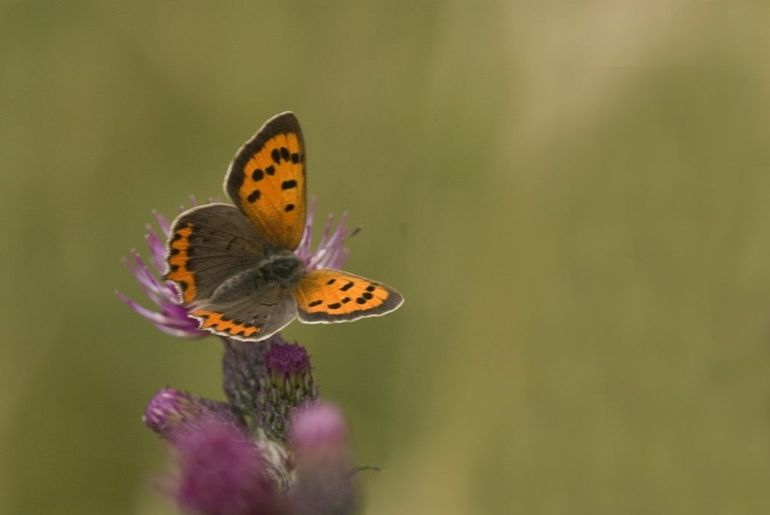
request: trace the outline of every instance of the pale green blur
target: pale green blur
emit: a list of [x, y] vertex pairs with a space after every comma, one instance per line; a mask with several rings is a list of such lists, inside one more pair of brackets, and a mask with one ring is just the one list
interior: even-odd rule
[[323, 396], [342, 405], [349, 419], [357, 462], [385, 469], [363, 474], [367, 514], [741, 514], [770, 512], [770, 4], [763, 2], [385, 2], [16, 2], [0, 3], [0, 222], [2, 271], [0, 388], [0, 514], [174, 514], [176, 508], [157, 491], [158, 477], [168, 470], [166, 446], [140, 423], [144, 406], [156, 389], [169, 385], [220, 399], [218, 340], [187, 342], [163, 335], [115, 299], [115, 288], [141, 299], [139, 289], [119, 263], [132, 247], [144, 249], [143, 233], [153, 208], [172, 215], [190, 194], [221, 197], [223, 173], [234, 152], [269, 116], [290, 108], [302, 121], [309, 154], [309, 193], [319, 196], [320, 213], [348, 211], [363, 231], [350, 241], [349, 270], [388, 282], [404, 293], [406, 304], [388, 317], [332, 327], [292, 325], [284, 334], [310, 347]]

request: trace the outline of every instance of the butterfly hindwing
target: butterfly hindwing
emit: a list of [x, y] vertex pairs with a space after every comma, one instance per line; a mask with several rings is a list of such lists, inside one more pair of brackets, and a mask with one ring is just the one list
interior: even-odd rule
[[220, 285], [229, 278], [238, 273], [256, 266], [264, 255], [264, 245], [257, 231], [247, 218], [236, 208], [230, 205], [213, 203], [193, 208], [182, 213], [172, 222], [168, 244], [166, 280], [173, 281], [179, 288], [183, 302], [187, 304], [209, 298]]
[[200, 321], [200, 328], [221, 336], [240, 340], [257, 341], [267, 338], [289, 324], [296, 316], [296, 307], [290, 291], [273, 284], [263, 288], [247, 290], [236, 300], [227, 303], [205, 302], [195, 306], [189, 314]]
[[292, 112], [285, 112], [272, 118], [238, 151], [229, 168], [225, 180], [225, 190], [232, 200], [255, 225], [266, 240], [278, 247], [293, 250], [297, 248], [303, 233], [306, 216], [305, 185], [305, 148], [298, 120]]
[[396, 290], [382, 284], [350, 273], [328, 269], [321, 269], [306, 273], [300, 280], [294, 291], [297, 307], [298, 318], [304, 323], [327, 323], [349, 321], [371, 316], [381, 316], [398, 308], [404, 300]]

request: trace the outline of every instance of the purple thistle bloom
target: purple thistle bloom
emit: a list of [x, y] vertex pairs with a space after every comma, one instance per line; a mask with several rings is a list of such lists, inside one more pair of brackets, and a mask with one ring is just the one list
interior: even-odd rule
[[314, 222], [317, 201], [315, 197], [312, 197], [308, 206], [305, 229], [298, 248], [294, 252], [296, 256], [302, 260], [307, 271], [323, 268], [330, 268], [334, 269], [341, 268], [349, 255], [349, 251], [344, 245], [345, 240], [352, 235], [347, 228], [347, 213], [343, 212], [336, 227], [334, 227], [334, 216], [329, 214], [318, 243], [315, 250], [311, 250], [312, 240], [312, 230]]
[[294, 409], [316, 400], [318, 396], [309, 356], [305, 348], [297, 344], [289, 344], [281, 341], [272, 343], [264, 355], [264, 374], [260, 380], [256, 414], [259, 425], [272, 440], [284, 441], [289, 418]]
[[184, 510], [205, 515], [348, 515], [354, 512], [357, 504], [357, 490], [348, 450], [347, 431], [341, 411], [333, 405], [317, 401], [317, 392], [307, 351], [300, 345], [287, 343], [276, 336], [265, 341], [256, 343], [225, 340], [225, 379], [229, 374], [230, 388], [244, 392], [235, 399], [253, 399], [253, 405], [243, 404], [247, 410], [242, 412], [229, 395], [230, 403], [209, 400], [171, 388], [161, 389], [148, 404], [144, 417], [145, 424], [167, 440], [176, 451], [179, 473], [168, 489]]
[[144, 423], [151, 429], [163, 437], [170, 440], [181, 430], [199, 424], [202, 420], [213, 419], [236, 427], [239, 423], [229, 406], [225, 403], [202, 399], [189, 393], [170, 388], [164, 388], [157, 392], [148, 404], [143, 419]]
[[292, 505], [296, 515], [346, 515], [354, 512], [356, 505], [356, 490], [347, 445], [347, 431], [341, 411], [331, 404], [319, 402], [294, 411], [291, 421], [289, 441], [294, 453], [296, 481], [291, 491]]
[[175, 491], [177, 501], [182, 508], [191, 512], [206, 515], [270, 515], [285, 512], [280, 507], [280, 500], [266, 471], [267, 467], [261, 452], [243, 431], [231, 425], [209, 418], [203, 422], [180, 431], [174, 441], [180, 466], [180, 474]]
[[337, 458], [344, 451], [347, 433], [341, 411], [335, 406], [326, 402], [318, 402], [296, 411], [292, 417], [291, 426], [291, 442], [295, 450], [301, 458], [318, 452], [329, 453]]
[[[132, 259], [124, 260], [125, 265], [134, 276], [147, 297], [156, 305], [159, 311], [154, 311], [143, 306], [120, 292], [116, 292], [117, 297], [165, 333], [189, 339], [199, 338], [211, 334], [199, 329], [199, 321], [189, 317], [189, 309], [181, 303], [178, 289], [173, 283], [163, 281], [162, 276], [166, 270], [166, 244], [170, 230], [170, 223], [163, 215], [154, 212], [158, 229], [148, 225], [146, 239], [150, 254], [150, 266], [148, 266], [137, 251], [132, 251]], [[307, 210], [307, 218], [303, 236], [295, 253], [308, 271], [320, 268], [341, 268], [350, 252], [343, 244], [349, 235], [347, 227], [347, 214], [343, 212], [335, 228], [333, 215], [329, 215], [316, 248], [312, 249], [312, 230], [315, 217], [316, 199], [312, 197]], [[191, 196], [191, 208], [197, 205], [195, 198]]]
[[317, 399], [318, 393], [308, 353], [302, 345], [286, 343], [278, 333], [265, 340], [258, 342], [246, 342], [224, 339], [223, 374], [223, 387], [229, 403], [244, 421], [252, 432], [262, 431], [271, 439], [280, 442], [285, 440], [285, 429], [292, 409]]
[[297, 344], [291, 344], [283, 342], [274, 342], [269, 348], [264, 356], [264, 360], [267, 373], [279, 379], [288, 379], [297, 376], [303, 375], [311, 371], [311, 366], [309, 356], [306, 350], [301, 346]]
[[[128, 269], [132, 273], [146, 295], [160, 310], [154, 311], [144, 307], [121, 292], [117, 292], [118, 297], [135, 311], [147, 319], [163, 332], [176, 336], [189, 339], [200, 338], [209, 334], [198, 329], [199, 321], [188, 316], [189, 310], [180, 304], [178, 291], [175, 285], [165, 282], [161, 278], [165, 270], [166, 242], [170, 227], [168, 220], [162, 215], [156, 212], [155, 216], [159, 231], [148, 224], [145, 238], [149, 247], [151, 267], [146, 264], [137, 251], [132, 251], [133, 260], [123, 260]], [[195, 203], [193, 198], [193, 207]]]

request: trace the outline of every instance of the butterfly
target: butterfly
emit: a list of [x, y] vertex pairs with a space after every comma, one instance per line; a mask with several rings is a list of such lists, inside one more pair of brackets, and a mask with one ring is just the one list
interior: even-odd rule
[[296, 318], [305, 323], [329, 323], [353, 321], [363, 317], [380, 316], [395, 310], [402, 304], [403, 298], [395, 289], [378, 282], [340, 270], [328, 269], [305, 270], [303, 262], [294, 253], [301, 241], [306, 224], [306, 152], [300, 124], [292, 112], [284, 112], [268, 120], [257, 133], [238, 150], [225, 175], [224, 190], [234, 204], [208, 203], [182, 212], [172, 223], [167, 244], [167, 270], [164, 279], [177, 284], [181, 303], [189, 307], [189, 315], [198, 320], [200, 328], [214, 334], [245, 341], [260, 341], [281, 330]]

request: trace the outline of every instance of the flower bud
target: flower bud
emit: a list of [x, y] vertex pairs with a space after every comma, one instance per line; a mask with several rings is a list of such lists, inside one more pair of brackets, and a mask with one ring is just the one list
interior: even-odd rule
[[176, 431], [181, 428], [190, 426], [204, 419], [216, 419], [224, 423], [236, 425], [237, 421], [231, 410], [226, 404], [214, 401], [205, 400], [191, 394], [171, 388], [163, 388], [155, 394], [148, 404], [143, 418], [144, 424], [164, 438], [171, 439]]
[[265, 432], [268, 437], [283, 442], [291, 410], [297, 407], [313, 401], [317, 398], [318, 394], [308, 353], [301, 345], [278, 342], [273, 342], [263, 356], [264, 368], [264, 374], [261, 379], [258, 400], [259, 425]]
[[292, 490], [292, 507], [298, 515], [346, 515], [354, 512], [356, 505], [356, 491], [347, 443], [347, 430], [340, 410], [334, 406], [326, 403], [316, 403], [294, 411], [291, 421], [289, 440], [294, 453], [296, 482]]

